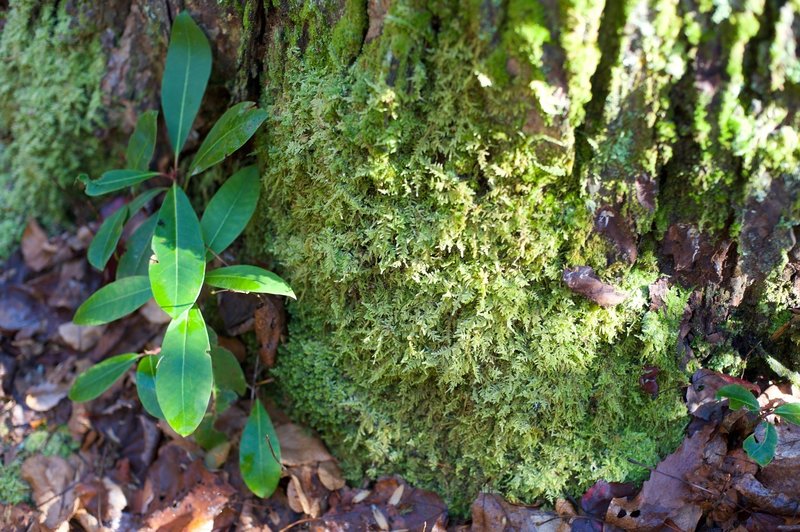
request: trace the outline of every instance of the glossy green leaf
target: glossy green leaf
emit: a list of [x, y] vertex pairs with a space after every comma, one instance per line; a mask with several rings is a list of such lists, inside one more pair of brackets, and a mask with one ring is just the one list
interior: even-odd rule
[[800, 403], [789, 403], [778, 406], [774, 411], [774, 413], [780, 416], [784, 420], [788, 422], [792, 423], [796, 425], [800, 425]]
[[127, 240], [126, 244], [127, 248], [120, 259], [117, 269], [117, 279], [135, 275], [142, 275], [147, 276], [150, 257], [152, 256], [152, 248], [151, 244], [157, 221], [158, 215], [154, 214], [144, 221], [131, 235]]
[[254, 102], [243, 102], [234, 106], [224, 113], [214, 125], [195, 156], [189, 171], [191, 175], [195, 175], [220, 162], [244, 145], [253, 135], [267, 117], [266, 111], [256, 108]]
[[775, 427], [770, 423], [764, 421], [759, 424], [755, 432], [745, 439], [743, 443], [743, 448], [750, 458], [763, 467], [769, 464], [773, 459], [777, 445], [778, 437]]
[[252, 492], [260, 497], [269, 497], [275, 490], [279, 481], [281, 472], [280, 459], [280, 445], [272, 423], [260, 400], [256, 399], [241, 437], [239, 453], [240, 472], [245, 483]]
[[122, 207], [105, 219], [99, 228], [88, 249], [87, 254], [87, 258], [90, 264], [97, 269], [102, 271], [113, 254], [121, 237], [124, 225], [127, 219], [128, 208]]
[[133, 364], [139, 356], [138, 354], [124, 354], [109, 358], [93, 366], [77, 377], [69, 392], [69, 398], [74, 401], [79, 402], [84, 402], [94, 399], [110, 388], [118, 379], [124, 375]]
[[158, 172], [151, 172], [132, 169], [121, 169], [104, 172], [99, 179], [91, 180], [83, 174], [82, 179], [86, 187], [85, 193], [90, 196], [98, 196], [130, 187], [158, 175]]
[[214, 381], [215, 386], [220, 389], [232, 390], [241, 396], [245, 393], [247, 386], [244, 374], [238, 361], [234, 355], [226, 348], [220, 346], [216, 346], [211, 349], [211, 353]]
[[132, 217], [143, 207], [150, 201], [159, 194], [167, 190], [167, 188], [161, 187], [150, 189], [143, 192], [132, 200], [128, 205], [129, 216]]
[[209, 355], [209, 342], [205, 323], [199, 309], [193, 307], [171, 323], [168, 327], [162, 344], [161, 358], [156, 376], [156, 393], [159, 405], [168, 423], [178, 434], [185, 436], [192, 433], [202, 421], [207, 409], [211, 395], [213, 380], [211, 359]]
[[184, 11], [177, 16], [173, 24], [162, 83], [161, 98], [162, 108], [170, 141], [177, 157], [184, 145], [201, 103], [211, 70], [212, 58], [211, 49], [205, 35], [192, 19], [188, 12]]
[[117, 280], [101, 288], [87, 299], [77, 310], [73, 318], [73, 322], [78, 325], [97, 325], [107, 323], [120, 318], [136, 310], [147, 302], [152, 296], [149, 280], [146, 276], [132, 276]]
[[157, 120], [158, 112], [154, 110], [144, 112], [139, 118], [136, 126], [127, 146], [126, 157], [127, 168], [146, 171], [153, 157], [156, 142], [157, 128]]
[[141, 403], [145, 410], [152, 416], [160, 419], [164, 419], [164, 415], [158, 403], [155, 386], [155, 382], [157, 367], [161, 357], [154, 355], [150, 355], [144, 357], [138, 364], [136, 372], [136, 381], [137, 393]]
[[729, 406], [731, 410], [737, 410], [744, 406], [754, 412], [758, 412], [760, 408], [758, 402], [751, 392], [742, 386], [735, 384], [731, 384], [721, 387], [716, 394], [716, 399], [722, 399], [727, 398], [729, 401]]
[[174, 185], [167, 194], [160, 210], [152, 242], [152, 248], [157, 261], [149, 263], [149, 276], [155, 299], [165, 312], [176, 319], [194, 304], [202, 288], [205, 272], [205, 250], [199, 221], [188, 199], [182, 189]]
[[[223, 252], [241, 233], [246, 227], [256, 208], [261, 188], [260, 178], [258, 168], [254, 164], [238, 171], [226, 181], [209, 202], [203, 214], [201, 223], [204, 239], [208, 248], [218, 255]], [[209, 259], [213, 258], [213, 254], [209, 253]]]
[[259, 267], [248, 265], [238, 265], [219, 268], [208, 272], [206, 276], [206, 283], [210, 286], [239, 292], [254, 293], [263, 293], [287, 296], [296, 299], [295, 294], [287, 283], [275, 274]]

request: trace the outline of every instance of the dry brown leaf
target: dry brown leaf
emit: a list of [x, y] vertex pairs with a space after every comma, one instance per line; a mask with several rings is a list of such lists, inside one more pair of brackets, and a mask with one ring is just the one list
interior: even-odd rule
[[58, 328], [58, 333], [61, 339], [66, 345], [79, 352], [85, 352], [93, 348], [98, 342], [107, 328], [103, 325], [99, 326], [79, 326], [71, 322], [61, 324]]
[[307, 465], [334, 460], [323, 444], [318, 438], [311, 434], [308, 429], [292, 423], [276, 426], [276, 432], [281, 448], [281, 463], [288, 467]]
[[592, 268], [588, 266], [579, 266], [574, 268], [565, 268], [562, 275], [562, 280], [570, 290], [591, 300], [603, 307], [609, 307], [617, 305], [623, 302], [627, 297], [627, 295], [618, 291], [612, 286], [601, 281]]
[[472, 524], [471, 531], [476, 532], [488, 532], [508, 530], [517, 530], [529, 532], [568, 532], [570, 528], [569, 520], [561, 517], [555, 513], [517, 505], [510, 504], [497, 495], [488, 493], [480, 493], [472, 505]]
[[69, 386], [65, 384], [58, 384], [51, 382], [46, 382], [32, 386], [28, 389], [25, 398], [26, 405], [33, 410], [40, 412], [45, 412], [53, 408], [63, 399], [67, 396], [69, 390]]
[[33, 499], [36, 503], [40, 512], [39, 521], [42, 526], [50, 530], [67, 530], [69, 520], [79, 508], [79, 502], [75, 494], [72, 484], [75, 479], [75, 469], [63, 458], [59, 456], [51, 456], [35, 455], [26, 459], [22, 464], [21, 473], [22, 478], [31, 485]]
[[335, 491], [344, 487], [346, 483], [342, 475], [341, 469], [339, 467], [335, 462], [331, 461], [319, 463], [317, 472], [320, 480], [324, 487], [331, 491]]
[[[712, 424], [706, 424], [702, 429], [687, 437], [677, 450], [659, 463], [643, 486], [641, 491], [633, 498], [614, 498], [608, 508], [606, 519], [608, 523], [626, 530], [661, 530], [670, 523], [682, 530], [694, 530], [703, 513], [702, 507], [696, 503], [694, 491], [686, 479], [687, 475], [695, 472], [706, 464], [704, 457], [710, 457], [714, 466], [719, 467], [725, 455], [726, 446], [721, 436], [716, 433], [717, 427]], [[706, 452], [708, 447], [715, 447], [713, 454]]]
[[57, 247], [49, 242], [46, 234], [35, 219], [30, 219], [23, 233], [21, 244], [22, 252], [26, 265], [34, 271], [38, 272], [48, 267], [52, 264], [52, 260], [57, 251]]

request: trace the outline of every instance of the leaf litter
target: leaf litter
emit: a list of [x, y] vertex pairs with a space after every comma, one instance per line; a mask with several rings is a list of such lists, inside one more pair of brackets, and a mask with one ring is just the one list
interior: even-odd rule
[[[512, 504], [493, 492], [476, 494], [468, 522], [452, 519], [439, 495], [410, 485], [397, 475], [354, 486], [347, 484], [338, 463], [314, 433], [290, 420], [272, 404], [266, 404], [281, 445], [282, 479], [274, 496], [262, 500], [249, 493], [238, 472], [235, 442], [247, 421], [245, 398], [219, 414], [213, 428], [229, 440], [205, 450], [193, 439], [183, 439], [141, 409], [131, 370], [106, 393], [91, 402], [72, 404], [66, 397], [71, 382], [85, 367], [121, 352], [157, 354], [167, 317], [151, 304], [131, 316], [102, 327], [78, 327], [70, 321], [75, 308], [108, 279], [88, 266], [84, 256], [93, 230], [83, 226], [75, 233], [49, 238], [34, 220], [27, 226], [21, 248], [0, 268], [0, 395], [4, 401], [0, 414], [3, 427], [2, 468], [14, 468], [31, 489], [14, 501], [0, 501], [0, 519], [7, 530], [310, 530], [314, 531], [377, 530], [573, 531], [592, 530], [771, 530], [800, 528], [800, 426], [778, 421], [775, 426], [779, 438], [773, 462], [761, 468], [742, 451], [742, 442], [758, 423], [753, 413], [731, 410], [714, 396], [723, 385], [740, 384], [755, 392], [761, 405], [800, 400], [800, 389], [778, 384], [763, 390], [749, 382], [702, 368], [692, 376], [686, 395], [690, 423], [682, 446], [650, 470], [650, 478], [640, 487], [601, 479], [577, 500], [559, 499], [553, 509]], [[285, 340], [286, 317], [282, 299], [218, 292], [217, 301], [222, 325], [220, 341], [239, 361], [258, 358], [261, 370], [273, 367], [279, 343]], [[567, 286], [606, 307], [620, 303], [625, 296], [597, 278], [587, 267], [564, 271]], [[641, 373], [639, 394], [658, 395], [658, 367], [644, 366]], [[243, 334], [254, 334], [255, 342], [242, 340]]]

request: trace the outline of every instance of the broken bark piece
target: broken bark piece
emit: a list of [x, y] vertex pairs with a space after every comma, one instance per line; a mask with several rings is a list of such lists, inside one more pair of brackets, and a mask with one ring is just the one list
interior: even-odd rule
[[572, 268], [566, 268], [562, 275], [562, 279], [567, 286], [574, 292], [587, 298], [604, 307], [609, 307], [617, 305], [625, 300], [627, 295], [618, 291], [612, 286], [601, 281], [592, 268], [588, 266], [579, 266]]
[[274, 296], [266, 296], [262, 298], [263, 305], [255, 310], [255, 321], [254, 325], [256, 336], [260, 344], [259, 353], [262, 363], [268, 368], [272, 368], [275, 364], [275, 359], [278, 346], [281, 342], [285, 326], [285, 311], [281, 298]]

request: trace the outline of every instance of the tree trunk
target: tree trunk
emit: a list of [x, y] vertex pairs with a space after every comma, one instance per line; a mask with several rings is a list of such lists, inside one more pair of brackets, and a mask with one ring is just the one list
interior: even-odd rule
[[[291, 305], [290, 337], [274, 373], [293, 413], [323, 433], [352, 478], [392, 472], [440, 491], [462, 512], [478, 490], [486, 487], [527, 502], [580, 491], [596, 479], [639, 479], [646, 473], [627, 459], [653, 463], [677, 443], [685, 423], [680, 388], [697, 363], [727, 371], [800, 368], [792, 309], [800, 306], [800, 249], [794, 245], [798, 211], [798, 107], [800, 103], [800, 5], [797, 1], [759, 0], [738, 4], [664, 0], [471, 1], [393, 0], [220, 4], [209, 0], [186, 3], [214, 43], [216, 82], [196, 127], [204, 131], [231, 99], [258, 98], [271, 116], [257, 143], [267, 196], [248, 238], [250, 250], [270, 256], [301, 297]], [[119, 1], [107, 11], [13, 0], [5, 16], [0, 114], [3, 131], [3, 223], [14, 225], [25, 210], [10, 208], [24, 187], [41, 187], [44, 169], [66, 186], [75, 170], [119, 158], [120, 136], [132, 127], [131, 111], [155, 107], [168, 23], [177, 5]], [[50, 79], [50, 62], [62, 55], [76, 72], [99, 56], [105, 66], [91, 77]], [[80, 106], [40, 100], [40, 90], [59, 94], [77, 86], [93, 96]], [[658, 366], [661, 393], [653, 399], [637, 386], [644, 366]], [[32, 127], [31, 107], [38, 122], [57, 115], [56, 135]], [[79, 50], [58, 40], [60, 27], [81, 43]], [[71, 153], [67, 163], [48, 163], [52, 154]], [[27, 135], [48, 148], [32, 149]]]

